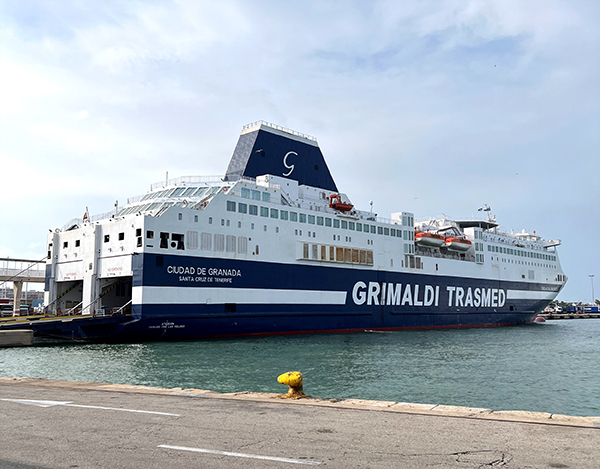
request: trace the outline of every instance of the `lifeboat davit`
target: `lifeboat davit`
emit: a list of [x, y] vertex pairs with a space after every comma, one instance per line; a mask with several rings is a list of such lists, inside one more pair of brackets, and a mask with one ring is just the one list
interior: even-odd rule
[[330, 208], [341, 211], [346, 212], [347, 212], [353, 209], [354, 207], [351, 203], [342, 202], [339, 194], [333, 194], [329, 197], [330, 205], [329, 203]]
[[420, 246], [438, 248], [444, 244], [445, 238], [441, 235], [436, 233], [428, 232], [416, 232], [415, 235], [415, 243]]
[[467, 239], [459, 237], [446, 237], [443, 246], [450, 250], [458, 251], [462, 251], [462, 252], [466, 251], [471, 247], [472, 243]]

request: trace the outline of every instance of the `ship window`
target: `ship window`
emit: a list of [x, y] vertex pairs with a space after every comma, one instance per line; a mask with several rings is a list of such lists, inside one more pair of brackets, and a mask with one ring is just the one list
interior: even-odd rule
[[226, 226], [230, 227], [228, 226], [230, 226], [230, 221], [228, 218], [226, 221]]
[[316, 218], [317, 225], [319, 226], [323, 226], [324, 224], [324, 218], [320, 216]]
[[225, 224], [225, 220], [223, 219], [221, 219], [221, 226], [224, 226]]
[[348, 226], [349, 230], [355, 230], [355, 223], [353, 222], [349, 222]]
[[394, 228], [390, 229], [390, 233], [392, 237], [396, 237], [396, 229], [392, 229]]
[[379, 234], [379, 235], [383, 234], [383, 228], [379, 226], [378, 228], [377, 226], [377, 234]]
[[68, 242], [66, 241], [64, 242], [63, 243], [63, 248], [67, 248], [68, 246]]
[[182, 195], [182, 197], [187, 197], [191, 195], [196, 189], [196, 187], [189, 187]]
[[80, 247], [80, 240], [76, 240], [75, 243], [75, 247]]
[[238, 237], [238, 253], [246, 254], [247, 252], [248, 242], [248, 238], [246, 237]]
[[308, 215], [308, 223], [311, 224], [315, 224], [315, 216], [313, 215]]
[[342, 229], [348, 229], [348, 222], [344, 220], [343, 221], [342, 219], [341, 224]]
[[290, 212], [290, 221], [295, 222], [299, 221], [298, 220], [298, 214], [295, 212]]
[[355, 249], [352, 249], [351, 252], [351, 259], [352, 263], [357, 264], [359, 263], [359, 250]]
[[247, 213], [248, 205], [244, 203], [238, 203], [238, 212], [241, 213]]
[[251, 230], [254, 230], [255, 226], [254, 223], [251, 223]]
[[333, 227], [336, 228], [340, 228], [340, 221], [336, 219], [334, 219], [333, 222]]
[[331, 261], [335, 261], [335, 248], [332, 246], [330, 246], [329, 249], [329, 260]]
[[362, 223], [356, 223], [356, 231], [362, 232], [362, 225], [363, 227]]
[[259, 245], [255, 245], [255, 252], [257, 256], [259, 253]]
[[236, 210], [236, 202], [232, 201], [227, 201], [227, 203], [226, 210], [231, 212], [235, 212]]
[[249, 214], [252, 215], [258, 215], [258, 206], [254, 205], [249, 205]]
[[109, 242], [110, 238], [110, 235], [108, 234], [106, 235], [104, 235], [104, 243], [105, 243]]
[[160, 233], [160, 248], [166, 249], [167, 248], [168, 248], [169, 233], [161, 232]]
[[275, 229], [276, 233], [279, 233], [279, 227], [276, 227]]
[[266, 207], [262, 207], [261, 205], [260, 210], [260, 216], [263, 217], [268, 217], [269, 215], [269, 209]]
[[223, 252], [225, 247], [225, 238], [223, 234], [215, 234], [214, 237], [214, 251]]
[[120, 232], [118, 235], [118, 239], [119, 241], [123, 241], [124, 239], [124, 232]]
[[226, 251], [229, 252], [235, 252], [236, 250], [236, 236], [231, 235], [227, 235], [226, 240]]
[[262, 195], [262, 201], [265, 202], [270, 202], [270, 193], [266, 192], [263, 192]]
[[182, 194], [185, 190], [185, 188], [178, 188], [173, 192], [172, 196], [178, 196], [182, 195]]
[[281, 210], [280, 213], [280, 219], [283, 220], [288, 220], [288, 212], [283, 210]]
[[332, 226], [332, 219], [328, 218], [325, 218], [325, 226], [330, 227]]
[[308, 259], [309, 255], [309, 245], [305, 243], [304, 245], [303, 243], [303, 259]]
[[279, 213], [278, 209], [270, 209], [270, 217], [276, 219], [279, 217]]
[[173, 233], [172, 236], [172, 241], [171, 245], [178, 250], [183, 250], [185, 249], [184, 242], [184, 236], [183, 234], [179, 234]]
[[299, 216], [299, 222], [302, 223], [306, 223], [306, 214], [302, 213], [300, 213]]
[[202, 233], [201, 234], [201, 249], [204, 250], [212, 250], [212, 235], [213, 234], [204, 232]]
[[246, 188], [242, 188], [241, 191], [241, 197], [244, 198], [249, 199], [250, 197], [250, 190]]
[[386, 235], [389, 235], [389, 227], [388, 229], [387, 227], [383, 229], [384, 233], [382, 234]]
[[254, 190], [252, 190], [252, 199], [255, 200], [259, 200], [261, 199], [261, 195], [260, 191]]
[[178, 213], [178, 220], [182, 220], [182, 213]]
[[312, 245], [311, 254], [313, 260], [319, 260], [319, 247], [316, 243]]
[[187, 249], [198, 249], [198, 232], [196, 231], [188, 231], [186, 240], [187, 242]]
[[198, 215], [194, 215], [194, 222], [198, 222]]
[[212, 217], [209, 217], [208, 219], [208, 223], [211, 224], [212, 224], [213, 220]]
[[370, 228], [370, 232], [373, 234], [377, 233], [376, 232], [376, 227], [375, 225], [371, 225]]
[[241, 221], [238, 221], [238, 228], [241, 228]]
[[336, 261], [339, 262], [344, 262], [344, 248], [342, 247], [336, 247]]
[[263, 231], [265, 231], [266, 233], [267, 229], [267, 225], [263, 225]]

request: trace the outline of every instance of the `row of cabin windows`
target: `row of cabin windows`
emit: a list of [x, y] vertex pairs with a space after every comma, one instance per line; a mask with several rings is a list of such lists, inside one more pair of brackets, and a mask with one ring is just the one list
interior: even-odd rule
[[313, 244], [304, 243], [303, 246], [302, 258], [308, 260], [316, 260], [343, 263], [369, 265], [373, 265], [373, 251], [336, 246]]
[[[241, 188], [241, 197], [247, 199], [257, 200], [261, 200], [264, 202], [270, 202], [270, 193], [266, 192], [262, 192], [257, 190], [252, 190], [245, 188]], [[235, 202], [232, 203], [235, 204]], [[228, 204], [229, 206], [229, 201]]]
[[556, 256], [547, 254], [529, 251], [525, 251], [519, 250], [512, 248], [508, 248], [500, 246], [488, 245], [488, 251], [493, 252], [506, 254], [510, 255], [514, 255], [520, 257], [524, 257], [537, 259], [551, 261], [556, 261]]
[[414, 239], [414, 233], [411, 231], [404, 231], [400, 229], [384, 227], [357, 222], [344, 220], [332, 219], [327, 217], [311, 215], [272, 208], [243, 203], [241, 202], [227, 201], [227, 211], [240, 213], [258, 216], [260, 211], [260, 216], [275, 219], [288, 220], [294, 222], [313, 224], [319, 226], [323, 226], [381, 235], [403, 238], [406, 240]]

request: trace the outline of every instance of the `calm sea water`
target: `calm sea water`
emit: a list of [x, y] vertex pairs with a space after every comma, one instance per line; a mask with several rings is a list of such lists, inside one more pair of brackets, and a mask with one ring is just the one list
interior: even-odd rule
[[600, 319], [549, 321], [544, 324], [504, 328], [317, 335], [115, 345], [83, 344], [49, 344], [26, 348], [0, 349], [0, 375], [206, 389], [222, 392], [244, 391], [283, 392], [287, 389], [276, 382], [276, 377], [283, 372], [297, 370], [304, 374], [306, 392], [315, 397], [338, 398], [356, 398], [483, 407], [499, 410], [527, 410], [587, 416], [600, 416]]

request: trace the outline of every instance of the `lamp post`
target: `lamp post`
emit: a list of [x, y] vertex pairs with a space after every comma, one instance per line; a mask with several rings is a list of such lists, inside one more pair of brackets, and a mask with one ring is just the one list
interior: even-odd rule
[[588, 276], [591, 278], [592, 300], [592, 305], [595, 305], [594, 287], [594, 275], [592, 274]]

